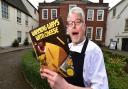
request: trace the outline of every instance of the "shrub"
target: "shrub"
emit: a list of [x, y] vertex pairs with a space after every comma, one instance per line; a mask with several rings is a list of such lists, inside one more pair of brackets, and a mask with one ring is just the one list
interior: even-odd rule
[[126, 58], [125, 61], [126, 63], [124, 67], [124, 71], [128, 73], [128, 58]]
[[115, 75], [120, 76], [124, 75], [124, 71], [125, 72], [123, 69], [125, 65], [126, 61], [125, 63], [125, 57], [122, 56], [117, 54], [113, 54], [109, 55], [111, 54], [107, 55], [106, 54], [103, 56], [107, 56], [108, 57], [104, 57], [106, 61], [104, 62], [106, 62], [106, 66], [108, 74], [110, 75], [117, 74]]
[[128, 78], [128, 74], [124, 71], [124, 67], [126, 64], [127, 58], [121, 55], [112, 53], [113, 52], [106, 51], [102, 51], [104, 52], [104, 56], [106, 68], [108, 76], [109, 84], [110, 89], [127, 89], [128, 87], [128, 80], [127, 82]]
[[128, 89], [128, 76], [124, 76], [122, 77], [118, 76], [118, 77], [114, 75], [113, 76], [109, 76], [108, 78], [109, 84], [110, 89]]
[[23, 45], [26, 46], [30, 45], [29, 44], [28, 38], [25, 38], [24, 43]]
[[17, 39], [16, 38], [12, 44], [12, 47], [18, 47], [19, 45], [19, 43]]
[[[106, 52], [106, 55], [104, 52], [105, 61], [107, 58], [107, 61], [105, 62], [108, 75], [108, 77], [109, 85], [110, 89], [128, 89], [128, 74], [124, 71], [123, 70], [123, 66], [124, 66], [126, 62], [125, 63], [124, 59], [127, 59], [122, 56], [115, 54], [111, 54], [113, 53]], [[39, 64], [35, 58], [34, 59], [33, 52], [35, 52], [31, 50], [23, 56], [22, 65], [22, 69], [25, 75], [31, 84], [33, 85], [34, 89], [50, 89], [50, 88], [46, 80], [42, 80], [40, 77], [39, 70]]]

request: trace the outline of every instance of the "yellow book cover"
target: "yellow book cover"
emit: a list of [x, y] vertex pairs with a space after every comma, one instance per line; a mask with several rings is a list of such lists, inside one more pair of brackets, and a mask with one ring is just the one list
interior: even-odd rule
[[40, 63], [41, 67], [48, 68], [51, 70], [55, 71], [59, 73], [63, 76], [65, 77], [72, 76], [73, 76], [74, 72], [73, 63], [72, 59], [69, 54], [69, 50], [67, 40], [66, 33], [66, 29], [61, 18], [58, 18], [54, 19], [39, 27], [30, 31], [29, 32], [32, 42], [33, 46], [34, 49], [38, 60]]

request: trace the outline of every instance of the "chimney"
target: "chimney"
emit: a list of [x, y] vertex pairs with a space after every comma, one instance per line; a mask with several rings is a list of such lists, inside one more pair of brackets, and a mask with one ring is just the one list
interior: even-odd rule
[[99, 4], [103, 4], [103, 0], [99, 0]]
[[44, 0], [44, 4], [45, 3], [47, 2]]

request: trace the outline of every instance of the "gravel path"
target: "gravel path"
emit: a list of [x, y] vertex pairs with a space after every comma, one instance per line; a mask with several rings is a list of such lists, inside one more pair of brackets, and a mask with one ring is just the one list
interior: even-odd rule
[[17, 51], [13, 52], [5, 53], [0, 54], [0, 89], [33, 89], [29, 86], [28, 82], [27, 84], [22, 74], [21, 69], [20, 62], [21, 64], [21, 57], [27, 50], [27, 49], [25, 50]]

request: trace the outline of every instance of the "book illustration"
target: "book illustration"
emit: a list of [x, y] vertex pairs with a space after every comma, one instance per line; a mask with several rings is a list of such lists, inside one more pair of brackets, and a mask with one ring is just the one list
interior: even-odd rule
[[55, 71], [59, 73], [63, 76], [65, 77], [72, 76], [73, 76], [74, 72], [73, 62], [70, 56], [69, 55], [69, 51], [66, 35], [66, 31], [65, 26], [64, 26], [61, 18], [58, 18], [54, 19], [43, 25], [42, 26], [32, 30], [29, 33], [32, 40], [33, 47], [35, 51], [38, 61], [39, 59], [40, 65], [42, 65], [46, 67], [44, 68], [49, 68], [51, 70]]
[[60, 67], [61, 70], [64, 70], [62, 71], [68, 74], [66, 75], [73, 76], [74, 74], [74, 72], [73, 63], [70, 55], [69, 55]]

